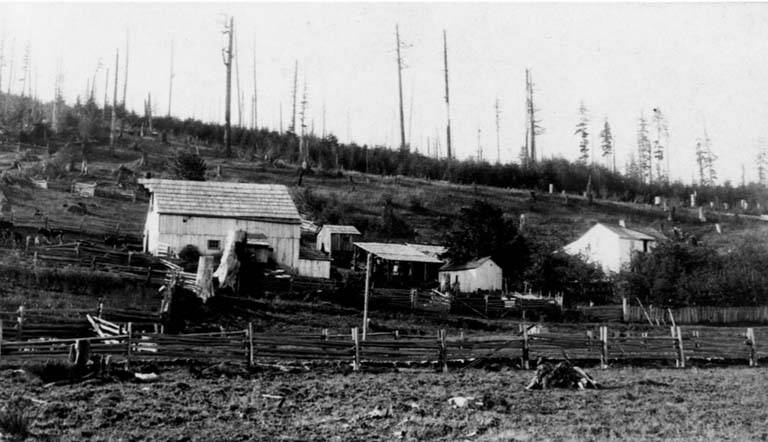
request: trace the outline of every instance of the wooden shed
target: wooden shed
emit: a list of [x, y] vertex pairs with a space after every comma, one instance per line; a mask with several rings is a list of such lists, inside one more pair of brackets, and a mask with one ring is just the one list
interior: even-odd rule
[[204, 256], [221, 253], [227, 233], [234, 230], [244, 230], [249, 237], [262, 238], [272, 249], [272, 258], [278, 263], [297, 270], [299, 262], [300, 234], [301, 219], [286, 186], [247, 183], [190, 181], [155, 179], [140, 179], [139, 184], [143, 185], [150, 193], [148, 212], [144, 232], [144, 251], [154, 254], [166, 249], [175, 254], [186, 245], [195, 245]]
[[436, 281], [438, 274], [438, 270], [445, 262], [441, 259], [423, 252], [413, 245], [369, 242], [356, 242], [355, 247], [355, 255], [354, 260], [356, 266], [361, 262], [364, 267], [367, 254], [373, 255], [373, 277], [376, 282], [405, 282], [419, 283]]
[[448, 264], [442, 267], [439, 272], [440, 287], [442, 291], [453, 291], [467, 293], [472, 293], [479, 290], [492, 291], [502, 289], [503, 273], [501, 268], [489, 257], [485, 257], [459, 264]]
[[328, 253], [337, 265], [345, 264], [349, 264], [352, 257], [354, 248], [353, 243], [362, 235], [356, 227], [349, 225], [324, 225], [317, 234], [316, 243], [317, 250]]

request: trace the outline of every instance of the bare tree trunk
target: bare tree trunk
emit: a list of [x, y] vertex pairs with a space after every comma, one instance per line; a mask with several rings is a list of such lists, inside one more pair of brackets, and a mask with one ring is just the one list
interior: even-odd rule
[[173, 86], [173, 79], [175, 75], [174, 72], [174, 43], [172, 39], [171, 41], [170, 65], [169, 84], [168, 112], [167, 115], [170, 119], [171, 115], [172, 96]]
[[227, 157], [231, 157], [231, 114], [230, 110], [231, 102], [231, 74], [233, 38], [233, 18], [230, 17], [229, 25], [225, 31], [228, 35], [228, 48], [223, 51], [224, 63], [226, 67], [226, 88], [225, 111], [225, 131], [224, 136], [225, 150], [225, 154]]
[[398, 78], [399, 106], [400, 130], [400, 136], [401, 140], [400, 149], [405, 150], [407, 147], [405, 138], [404, 117], [402, 83], [402, 70], [401, 45], [399, 33], [399, 26], [396, 24], [396, 52], [397, 56]]
[[113, 157], [115, 154], [115, 141], [116, 119], [117, 95], [118, 80], [119, 60], [119, 50], [116, 50], [115, 67], [115, 78], [114, 82], [113, 103], [111, 115], [110, 136], [110, 153]]
[[446, 32], [444, 29], [443, 33], [444, 41], [444, 66], [445, 88], [445, 96], [446, 112], [447, 122], [446, 131], [447, 153], [447, 157], [450, 161], [453, 157], [452, 156], [451, 127], [450, 118], [449, 93], [449, 80], [448, 67], [447, 44], [447, 39]]

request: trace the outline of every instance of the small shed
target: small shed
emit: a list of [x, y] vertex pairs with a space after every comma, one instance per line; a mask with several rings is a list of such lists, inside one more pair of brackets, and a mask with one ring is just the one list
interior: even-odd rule
[[320, 251], [326, 252], [334, 259], [346, 256], [347, 260], [352, 254], [354, 249], [353, 244], [355, 239], [359, 238], [361, 234], [356, 227], [349, 225], [324, 225], [318, 232], [316, 240], [316, 248]]
[[300, 252], [298, 270], [298, 275], [309, 277], [330, 279], [331, 261], [329, 255], [321, 251], [308, 247], [302, 245]]
[[356, 266], [360, 265], [364, 267], [367, 254], [373, 255], [373, 275], [374, 281], [385, 282], [391, 282], [395, 281], [416, 283], [436, 281], [439, 268], [445, 263], [442, 259], [423, 253], [412, 245], [388, 243], [364, 242], [356, 242], [353, 261]]
[[457, 292], [470, 293], [480, 290], [491, 291], [502, 289], [503, 273], [501, 268], [489, 256], [458, 264], [447, 264], [439, 269], [439, 275], [440, 287], [442, 291], [452, 290]]

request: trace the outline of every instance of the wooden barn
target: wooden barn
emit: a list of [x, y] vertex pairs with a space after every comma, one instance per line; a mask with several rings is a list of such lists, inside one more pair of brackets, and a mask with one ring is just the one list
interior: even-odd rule
[[139, 184], [143, 185], [150, 193], [148, 212], [144, 232], [144, 250], [153, 254], [164, 252], [176, 253], [187, 245], [195, 245], [203, 255], [221, 254], [228, 231], [243, 230], [249, 236], [268, 243], [271, 248], [271, 256], [277, 263], [297, 270], [299, 264], [301, 219], [286, 186], [247, 183], [190, 181], [155, 179], [140, 179]]
[[587, 262], [599, 265], [605, 273], [618, 272], [625, 266], [629, 264], [634, 253], [647, 252], [653, 249], [660, 240], [666, 239], [664, 235], [654, 229], [631, 229], [621, 225], [613, 225], [597, 223], [575, 241], [565, 246], [563, 252], [580, 257]]
[[439, 269], [439, 278], [441, 291], [447, 291], [468, 293], [472, 293], [481, 290], [487, 291], [502, 290], [503, 275], [502, 270], [490, 257], [484, 257], [464, 263], [458, 264], [447, 264]]

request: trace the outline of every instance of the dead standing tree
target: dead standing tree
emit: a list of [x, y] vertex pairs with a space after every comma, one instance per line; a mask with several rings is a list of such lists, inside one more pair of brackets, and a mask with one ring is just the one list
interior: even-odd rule
[[447, 40], [446, 31], [443, 29], [444, 51], [444, 67], [445, 89], [446, 119], [447, 118], [446, 134], [447, 150], [447, 157], [450, 161], [452, 159], [451, 128], [450, 116], [449, 93], [448, 59], [447, 50]]
[[234, 27], [233, 18], [230, 16], [228, 25], [225, 25], [225, 29], [223, 32], [228, 38], [228, 44], [227, 48], [222, 49], [222, 54], [223, 62], [226, 68], [226, 87], [225, 110], [225, 124], [224, 133], [225, 155], [230, 158], [232, 154], [231, 145], [232, 138], [231, 133], [231, 91], [233, 48], [233, 34]]
[[115, 141], [116, 119], [117, 95], [118, 80], [119, 50], [116, 50], [115, 63], [115, 76], [114, 83], [113, 104], [111, 113], [110, 134], [110, 154], [114, 157], [115, 151]]

